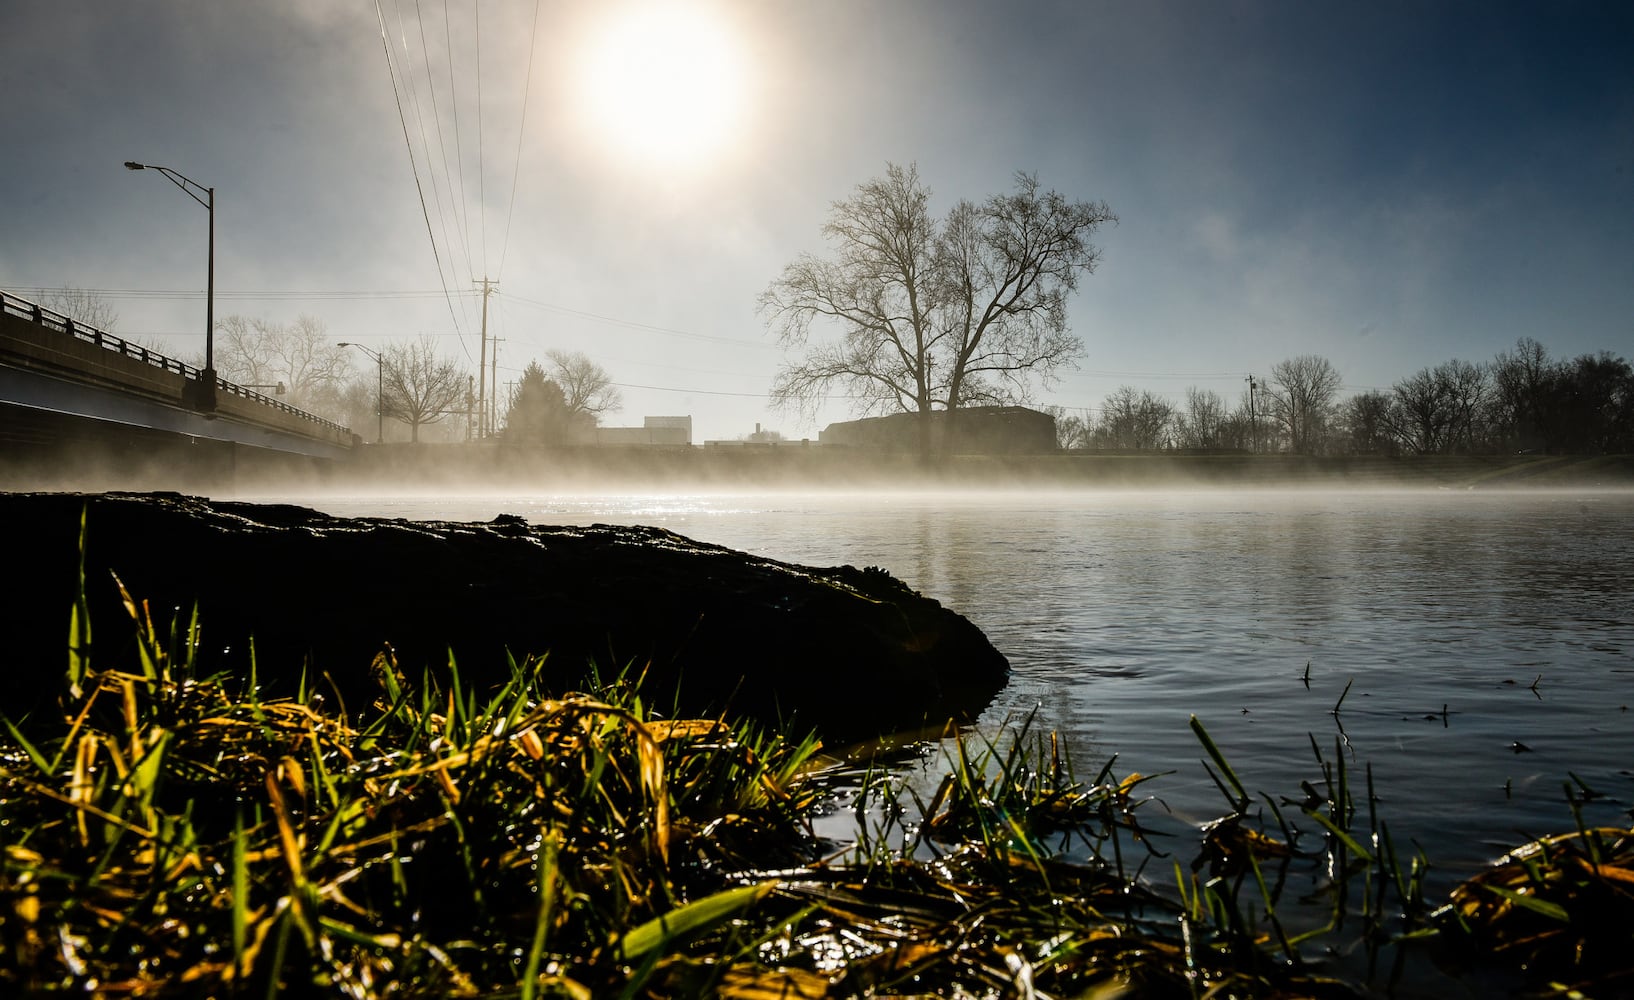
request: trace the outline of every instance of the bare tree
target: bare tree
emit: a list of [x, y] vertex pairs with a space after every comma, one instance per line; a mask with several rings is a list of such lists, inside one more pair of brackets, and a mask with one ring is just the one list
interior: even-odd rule
[[1478, 427], [1479, 420], [1491, 391], [1491, 382], [1488, 366], [1453, 359], [1436, 367], [1435, 376], [1441, 385], [1443, 397], [1450, 412], [1448, 435], [1446, 446], [1447, 450], [1467, 453], [1474, 450], [1479, 436], [1484, 436]]
[[39, 305], [73, 320], [75, 324], [89, 327], [107, 333], [113, 333], [118, 319], [118, 313], [104, 296], [96, 290], [70, 287], [41, 290]]
[[438, 420], [450, 412], [465, 412], [459, 405], [466, 393], [467, 377], [453, 361], [438, 357], [434, 338], [423, 335], [417, 343], [390, 345], [383, 350], [380, 377], [383, 382], [382, 413], [411, 425], [411, 441], [418, 442], [420, 427]]
[[1269, 402], [1269, 412], [1283, 427], [1287, 434], [1290, 450], [1300, 454], [1313, 454], [1321, 444], [1331, 407], [1340, 387], [1340, 375], [1326, 359], [1313, 355], [1302, 355], [1278, 363], [1272, 368], [1270, 383], [1263, 392]]
[[1082, 354], [1082, 343], [1070, 334], [1066, 321], [1066, 297], [1077, 289], [1079, 275], [1092, 273], [1100, 260], [1100, 250], [1088, 240], [1102, 225], [1117, 221], [1104, 202], [1071, 202], [1055, 191], [1041, 192], [1035, 175], [1017, 172], [1015, 193], [994, 196], [982, 207], [963, 201], [950, 213], [936, 251], [936, 304], [950, 365], [945, 406], [951, 410], [967, 402], [1001, 403], [1026, 400], [1031, 377], [1048, 380], [1054, 371]]
[[1452, 415], [1443, 396], [1443, 387], [1432, 369], [1427, 368], [1398, 382], [1392, 388], [1392, 404], [1386, 411], [1386, 419], [1396, 438], [1413, 454], [1433, 454], [1444, 450]]
[[[929, 193], [914, 168], [890, 164], [885, 176], [860, 184], [851, 198], [835, 203], [823, 231], [833, 250], [829, 258], [802, 254], [762, 294], [758, 308], [785, 348], [804, 352], [780, 368], [771, 389], [775, 403], [811, 414], [832, 390], [850, 394], [859, 412], [909, 412], [921, 414], [921, 452], [930, 453], [930, 413], [975, 404], [1024, 401], [1034, 378], [1046, 383], [1083, 351], [1066, 327], [1065, 302], [1082, 274], [1093, 272], [1101, 252], [1088, 241], [1100, 225], [1116, 220], [1104, 203], [1070, 202], [1056, 192], [1040, 192], [1035, 176], [1018, 174], [1015, 194], [991, 197], [983, 206], [961, 201], [939, 226], [929, 214]], [[812, 342], [812, 324], [822, 321], [839, 327], [839, 340]]]
[[1345, 447], [1350, 453], [1395, 455], [1397, 451], [1395, 435], [1392, 430], [1393, 420], [1391, 411], [1395, 405], [1391, 395], [1375, 390], [1354, 395], [1340, 406], [1339, 421], [1346, 436]]
[[1221, 447], [1224, 427], [1227, 414], [1225, 401], [1217, 392], [1191, 387], [1187, 389], [1185, 410], [1175, 416], [1175, 434], [1180, 446], [1195, 449], [1211, 449]]
[[1544, 346], [1533, 338], [1523, 337], [1518, 340], [1514, 353], [1500, 352], [1493, 364], [1494, 391], [1491, 410], [1497, 431], [1517, 450], [1549, 449], [1555, 424], [1553, 400], [1558, 394], [1554, 388], [1559, 382], [1559, 364], [1550, 358]]
[[1134, 450], [1155, 450], [1166, 446], [1174, 415], [1174, 408], [1167, 401], [1147, 390], [1138, 391], [1129, 386], [1121, 386], [1104, 400], [1101, 417], [1094, 431], [1095, 442], [1101, 447]]
[[[342, 398], [353, 371], [352, 356], [334, 341], [322, 320], [302, 314], [290, 326], [234, 314], [222, 318], [216, 325], [215, 364], [220, 376], [242, 385], [268, 387], [284, 386], [285, 399], [292, 405], [337, 416], [344, 407]], [[261, 388], [262, 392], [276, 392], [276, 388]]]
[[1392, 390], [1391, 404], [1385, 414], [1388, 425], [1404, 447], [1415, 454], [1439, 454], [1472, 450], [1476, 433], [1475, 423], [1488, 395], [1488, 379], [1484, 366], [1453, 360], [1421, 371], [1396, 383]]
[[303, 314], [287, 327], [273, 345], [275, 354], [285, 372], [289, 398], [294, 405], [311, 407], [328, 406], [338, 401], [346, 381], [352, 373], [353, 355], [337, 344], [321, 320]]
[[552, 350], [546, 353], [549, 371], [546, 376], [560, 388], [568, 413], [583, 415], [596, 422], [601, 414], [620, 410], [622, 399], [609, 374], [583, 353]]
[[1043, 410], [1054, 419], [1057, 443], [1058, 448], [1065, 450], [1075, 450], [1089, 447], [1092, 436], [1092, 423], [1087, 414], [1079, 415], [1059, 406], [1048, 406]]
[[[273, 339], [280, 335], [281, 328], [267, 320], [249, 318], [235, 314], [223, 317], [216, 322], [214, 352], [214, 361], [219, 377], [242, 385], [275, 384], [283, 374], [271, 346]], [[204, 360], [201, 356], [195, 359], [201, 367]]]

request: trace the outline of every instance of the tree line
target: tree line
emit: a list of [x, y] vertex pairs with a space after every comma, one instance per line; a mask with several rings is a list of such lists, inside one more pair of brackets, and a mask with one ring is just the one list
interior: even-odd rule
[[1075, 449], [1285, 452], [1310, 455], [1597, 454], [1634, 452], [1634, 369], [1626, 359], [1605, 352], [1555, 359], [1539, 341], [1521, 337], [1513, 351], [1501, 352], [1489, 362], [1446, 361], [1404, 377], [1387, 390], [1369, 390], [1341, 399], [1341, 374], [1324, 358], [1307, 354], [1275, 364], [1266, 380], [1253, 380], [1234, 405], [1218, 393], [1191, 387], [1178, 404], [1147, 390], [1122, 385], [1104, 399], [1097, 416], [1053, 407], [1060, 447]]
[[[1014, 191], [979, 202], [960, 200], [941, 218], [930, 211], [930, 192], [914, 166], [887, 165], [885, 175], [859, 184], [850, 197], [834, 202], [822, 231], [827, 251], [799, 254], [759, 297], [762, 316], [790, 355], [771, 384], [773, 404], [809, 415], [835, 395], [850, 399], [857, 414], [918, 413], [921, 451], [930, 454], [932, 416], [972, 405], [1026, 405], [1035, 386], [1050, 386], [1084, 351], [1066, 325], [1066, 300], [1101, 259], [1092, 237], [1117, 219], [1104, 202], [1072, 201], [1017, 172]], [[1103, 400], [1098, 417], [1051, 407], [1063, 448], [1232, 450], [1307, 454], [1594, 453], [1634, 451], [1634, 376], [1627, 361], [1606, 352], [1556, 360], [1536, 341], [1525, 338], [1490, 362], [1448, 361], [1406, 377], [1386, 391], [1372, 390], [1341, 400], [1341, 375], [1326, 359], [1308, 354], [1278, 362], [1263, 381], [1253, 377], [1235, 406], [1218, 393], [1191, 387], [1179, 405], [1151, 392], [1123, 385]]]
[[[449, 440], [481, 436], [474, 375], [452, 357], [441, 352], [436, 338], [429, 335], [365, 349], [366, 359], [348, 343], [335, 340], [321, 320], [304, 314], [288, 324], [231, 314], [216, 324], [215, 363], [220, 377], [283, 399], [289, 404], [346, 425], [360, 433], [366, 428], [383, 428], [387, 419], [402, 427], [410, 441], [420, 442], [423, 428], [437, 428]], [[608, 373], [583, 353], [550, 349], [542, 361], [531, 360], [505, 395], [502, 422], [494, 432], [505, 439], [529, 443], [560, 444], [571, 440], [575, 429], [594, 428], [602, 414], [618, 410], [622, 400]]]

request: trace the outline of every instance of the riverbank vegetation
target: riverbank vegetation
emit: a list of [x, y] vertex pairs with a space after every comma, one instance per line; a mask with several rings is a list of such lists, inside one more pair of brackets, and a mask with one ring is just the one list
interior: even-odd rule
[[[1426, 894], [1426, 855], [1392, 838], [1369, 772], [1312, 743], [1314, 777], [1294, 799], [1251, 793], [1200, 720], [1192, 728], [1222, 797], [1222, 815], [1189, 843], [1164, 842], [1144, 823], [1161, 777], [1077, 768], [1066, 746], [1020, 719], [992, 738], [968, 733], [943, 741], [943, 773], [928, 786], [908, 781], [879, 754], [933, 752], [918, 746], [838, 755], [815, 741], [721, 720], [684, 720], [638, 697], [627, 673], [566, 695], [541, 688], [537, 660], [511, 664], [510, 680], [495, 692], [470, 691], [453, 662], [445, 684], [408, 683], [386, 651], [374, 663], [379, 692], [371, 706], [331, 704], [317, 678], [288, 700], [261, 700], [254, 680], [196, 676], [197, 616], [167, 623], [131, 599], [138, 640], [118, 669], [90, 662], [90, 623], [75, 610], [62, 710], [6, 722], [0, 748], [0, 827], [6, 830], [0, 889], [0, 991], [165, 996], [339, 995], [356, 997], [1355, 996], [1501, 967], [1503, 985], [1553, 995], [1622, 995], [1634, 987], [1628, 948], [1634, 922], [1634, 831], [1585, 829], [1568, 788], [1575, 832], [1528, 845], [1440, 901]], [[819, 832], [849, 814], [855, 833], [836, 838]]]

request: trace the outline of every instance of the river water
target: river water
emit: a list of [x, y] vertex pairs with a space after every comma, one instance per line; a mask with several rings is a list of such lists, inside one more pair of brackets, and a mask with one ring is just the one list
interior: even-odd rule
[[277, 497], [337, 514], [475, 520], [510, 512], [538, 524], [641, 523], [786, 561], [818, 565], [878, 565], [975, 622], [1010, 660], [1015, 675], [978, 724], [991, 732], [1029, 712], [1066, 737], [1079, 771], [1092, 775], [1115, 753], [1117, 775], [1174, 771], [1144, 786], [1159, 797], [1145, 815], [1192, 827], [1229, 810], [1200, 763], [1205, 754], [1187, 722], [1197, 715], [1250, 790], [1298, 798], [1301, 779], [1321, 783], [1312, 740], [1329, 759], [1342, 754], [1357, 777], [1371, 764], [1383, 815], [1398, 843], [1416, 840], [1433, 862], [1431, 884], [1443, 890], [1513, 845], [1574, 826], [1562, 785], [1600, 796], [1583, 808], [1587, 822], [1627, 824], [1634, 781], [1634, 493], [1350, 492], [979, 493], [395, 497]]

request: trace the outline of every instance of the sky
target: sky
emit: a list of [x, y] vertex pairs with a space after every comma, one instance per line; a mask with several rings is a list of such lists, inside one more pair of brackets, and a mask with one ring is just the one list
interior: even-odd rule
[[0, 287], [29, 299], [41, 288], [93, 288], [117, 312], [116, 334], [202, 355], [208, 216], [160, 175], [125, 171], [124, 160], [167, 166], [215, 191], [216, 311], [283, 323], [310, 314], [340, 339], [376, 348], [430, 334], [447, 357], [474, 371], [481, 351], [481, 278], [497, 283], [486, 304], [501, 385], [552, 348], [586, 353], [619, 383], [625, 406], [603, 423], [638, 426], [646, 415], [692, 415], [695, 441], [739, 438], [760, 426], [799, 439], [855, 414], [836, 397], [810, 421], [772, 409], [767, 394], [784, 352], [756, 309], [757, 297], [798, 254], [826, 252], [821, 227], [834, 203], [893, 164], [916, 164], [937, 213], [1009, 190], [1019, 170], [1074, 200], [1105, 201], [1120, 221], [1096, 235], [1103, 259], [1071, 300], [1069, 323], [1085, 347], [1077, 366], [1030, 401], [1090, 413], [1123, 384], [1180, 401], [1191, 386], [1237, 401], [1250, 377], [1298, 354], [1326, 357], [1350, 392], [1379, 389], [1444, 360], [1487, 361], [1529, 336], [1560, 358], [1600, 351], [1634, 356], [1634, 6], [1624, 2], [975, 2], [971, 0], [825, 0], [821, 3], [322, 0], [230, 5], [203, 0], [7, 0], [0, 14]]

